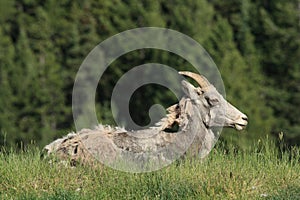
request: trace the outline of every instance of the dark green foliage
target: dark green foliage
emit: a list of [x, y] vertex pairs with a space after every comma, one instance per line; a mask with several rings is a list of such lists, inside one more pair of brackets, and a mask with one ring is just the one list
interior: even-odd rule
[[260, 8], [253, 11], [253, 20], [251, 25], [255, 39], [255, 44], [258, 50], [261, 54], [261, 68], [266, 78], [269, 89], [266, 94], [267, 104], [272, 108], [277, 119], [277, 123], [274, 129], [275, 133], [282, 131], [287, 132], [287, 139], [289, 142], [294, 144], [299, 143], [299, 132], [300, 114], [299, 110], [300, 102], [299, 100], [300, 82], [299, 74], [300, 70], [300, 33], [299, 35], [300, 25], [299, 8], [300, 2], [295, 0], [291, 1], [267, 1], [263, 3], [261, 1], [257, 1], [255, 5]]
[[[228, 100], [249, 116], [249, 125], [247, 131], [239, 135], [232, 130], [224, 130], [224, 138], [242, 146], [250, 146], [250, 141], [258, 139], [271, 132], [277, 134], [283, 130], [285, 137], [285, 141], [292, 144], [299, 144], [300, 140], [300, 85], [300, 34], [299, 1], [295, 0], [282, 1], [236, 0], [229, 1], [213, 0], [190, 0], [186, 1], [176, 0], [142, 1], [136, 0], [96, 1], [46, 0], [48, 1], [28, 0], [17, 1], [1, 0], [0, 6], [0, 145], [29, 144], [33, 140], [41, 146], [74, 128], [72, 114], [72, 89], [76, 73], [84, 59], [93, 48], [102, 41], [115, 34], [133, 28], [148, 26], [166, 27], [179, 31], [197, 40], [210, 54], [219, 68], [225, 85]], [[184, 59], [176, 55], [159, 50], [143, 49], [123, 55], [109, 66], [99, 84], [96, 99], [97, 116], [102, 123], [114, 124], [110, 108], [110, 99], [114, 86], [120, 77], [134, 66], [152, 62], [168, 65], [178, 70], [193, 70], [192, 66]], [[156, 102], [166, 107], [176, 102], [175, 96], [165, 88], [151, 85], [140, 88], [134, 95], [130, 106], [134, 120], [141, 125], [145, 125], [149, 122], [148, 109]]]

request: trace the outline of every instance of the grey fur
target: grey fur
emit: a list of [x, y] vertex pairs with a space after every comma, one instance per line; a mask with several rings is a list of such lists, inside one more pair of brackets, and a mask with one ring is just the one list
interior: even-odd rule
[[[247, 116], [229, 103], [221, 96], [213, 85], [211, 85], [203, 76], [202, 84], [206, 88], [196, 87], [186, 81], [182, 81], [182, 86], [185, 96], [176, 104], [167, 109], [169, 114], [158, 122], [155, 126], [148, 129], [133, 131], [128, 131], [122, 128], [99, 125], [94, 130], [86, 129], [82, 130], [77, 133], [72, 133], [45, 146], [44, 150], [49, 154], [54, 154], [63, 159], [70, 159], [73, 161], [79, 161], [85, 163], [94, 163], [95, 160], [99, 160], [104, 163], [111, 165], [120, 158], [126, 159], [130, 159], [134, 162], [139, 162], [144, 164], [150, 160], [156, 164], [162, 162], [169, 163], [180, 156], [188, 154], [192, 156], [203, 158], [208, 155], [218, 138], [218, 133], [213, 133], [212, 128], [217, 127], [232, 127], [241, 130], [247, 125]], [[179, 128], [178, 132], [172, 133], [168, 132], [167, 129], [172, 127], [177, 124]]]

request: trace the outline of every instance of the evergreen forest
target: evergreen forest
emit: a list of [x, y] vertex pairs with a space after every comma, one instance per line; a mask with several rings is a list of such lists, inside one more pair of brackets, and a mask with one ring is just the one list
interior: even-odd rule
[[[201, 44], [214, 60], [222, 76], [226, 91], [226, 99], [249, 117], [249, 124], [246, 130], [238, 132], [232, 129], [223, 129], [220, 139], [246, 149], [267, 135], [276, 139], [279, 134], [287, 145], [300, 145], [300, 0], [294, 0], [168, 0], [4, 0], [0, 0], [0, 146], [9, 147], [13, 146], [22, 147], [33, 143], [42, 147], [53, 140], [75, 130], [72, 112], [72, 90], [76, 74], [81, 64], [90, 51], [102, 41], [120, 32], [139, 27], [160, 27], [172, 29], [187, 35]], [[170, 53], [151, 49], [143, 49], [128, 53], [112, 63], [106, 71], [97, 88], [96, 103], [97, 116], [100, 123], [107, 124], [115, 124], [111, 111], [110, 99], [114, 87], [120, 77], [134, 66], [152, 62], [161, 63], [172, 67], [177, 70], [193, 69], [184, 59]], [[130, 106], [132, 119], [142, 125], [147, 124], [149, 120], [148, 112], [151, 105], [159, 103], [166, 108], [174, 103], [174, 96], [166, 89], [152, 84], [140, 88], [135, 92]]]

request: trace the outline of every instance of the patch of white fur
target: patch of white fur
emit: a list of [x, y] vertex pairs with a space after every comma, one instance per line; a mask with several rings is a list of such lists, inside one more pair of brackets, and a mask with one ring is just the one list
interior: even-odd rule
[[68, 139], [70, 139], [76, 136], [77, 134], [73, 132], [70, 133], [62, 138], [60, 138], [52, 142], [44, 147], [44, 149], [47, 153], [48, 155], [52, 153], [53, 152], [54, 152], [58, 149], [62, 142]]

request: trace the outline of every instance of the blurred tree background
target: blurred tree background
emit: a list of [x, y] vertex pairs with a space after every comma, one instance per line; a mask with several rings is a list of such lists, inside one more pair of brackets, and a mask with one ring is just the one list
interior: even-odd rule
[[[246, 131], [240, 133], [230, 129], [224, 130], [220, 139], [232, 142], [244, 149], [251, 146], [252, 142], [269, 134], [276, 136], [282, 131], [285, 135], [285, 143], [292, 145], [300, 145], [300, 0], [234, 0], [230, 1], [214, 0], [156, 0], [100, 0], [96, 1], [82, 0], [0, 0], [0, 146], [25, 145], [34, 141], [37, 145], [42, 146], [74, 129], [72, 114], [72, 89], [76, 73], [84, 59], [93, 48], [102, 41], [115, 34], [129, 29], [146, 26], [152, 26], [170, 28], [181, 32], [195, 39], [208, 51], [218, 66], [225, 84], [227, 99], [249, 116], [249, 125]], [[99, 121], [106, 124], [114, 124], [110, 108], [110, 97], [114, 86], [122, 75], [136, 65], [152, 62], [166, 64], [178, 70], [193, 68], [183, 59], [170, 53], [157, 50], [145, 49], [129, 53], [121, 57], [107, 69], [98, 87], [96, 108]], [[145, 125], [149, 121], [148, 108], [155, 103], [160, 103], [165, 106], [170, 106], [174, 101], [174, 97], [167, 92], [165, 88], [150, 85], [140, 88], [134, 95], [132, 116], [138, 124]]]

